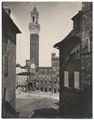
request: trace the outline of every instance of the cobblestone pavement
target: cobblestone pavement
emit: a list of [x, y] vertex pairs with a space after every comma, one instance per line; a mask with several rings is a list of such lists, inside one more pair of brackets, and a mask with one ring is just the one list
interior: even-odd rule
[[39, 96], [40, 97], [45, 98], [49, 98], [59, 100], [59, 93], [55, 93], [47, 92], [42, 92], [38, 91], [30, 93], [26, 92], [16, 91], [16, 98], [30, 98]]
[[58, 105], [54, 104], [58, 102], [58, 100], [51, 99], [43, 97], [35, 96], [33, 96], [29, 98], [17, 98], [16, 101], [16, 111], [19, 112], [19, 118], [60, 118], [59, 112], [58, 109], [59, 109]]

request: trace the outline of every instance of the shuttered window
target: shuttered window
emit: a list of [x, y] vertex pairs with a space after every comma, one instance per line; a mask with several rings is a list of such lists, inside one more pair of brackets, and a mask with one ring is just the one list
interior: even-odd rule
[[79, 72], [75, 71], [77, 72], [74, 72], [74, 88], [79, 89]]
[[64, 85], [65, 87], [69, 87], [68, 79], [69, 79], [68, 75], [68, 71], [64, 71]]

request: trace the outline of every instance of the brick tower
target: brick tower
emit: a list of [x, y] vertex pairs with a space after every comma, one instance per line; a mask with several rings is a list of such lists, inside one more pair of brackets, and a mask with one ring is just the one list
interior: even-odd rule
[[34, 66], [39, 67], [39, 37], [40, 25], [38, 24], [39, 14], [36, 8], [37, 7], [34, 7], [31, 12], [31, 23], [29, 23], [30, 37], [30, 57], [31, 65]]

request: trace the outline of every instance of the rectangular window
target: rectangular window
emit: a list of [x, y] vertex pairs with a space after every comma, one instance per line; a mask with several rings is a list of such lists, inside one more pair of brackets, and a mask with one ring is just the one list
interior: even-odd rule
[[68, 72], [66, 71], [64, 71], [64, 85], [65, 87], [69, 87], [68, 80]]
[[71, 72], [70, 70], [69, 75], [69, 87], [73, 89], [74, 87], [74, 72]]
[[77, 89], [79, 89], [79, 72], [75, 71], [77, 72], [74, 72], [74, 87]]

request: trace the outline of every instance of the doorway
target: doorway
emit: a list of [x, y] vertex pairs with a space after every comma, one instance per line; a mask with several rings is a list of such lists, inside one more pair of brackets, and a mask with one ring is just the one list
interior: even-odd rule
[[33, 87], [32, 83], [28, 83], [28, 90], [29, 92], [33, 91]]

